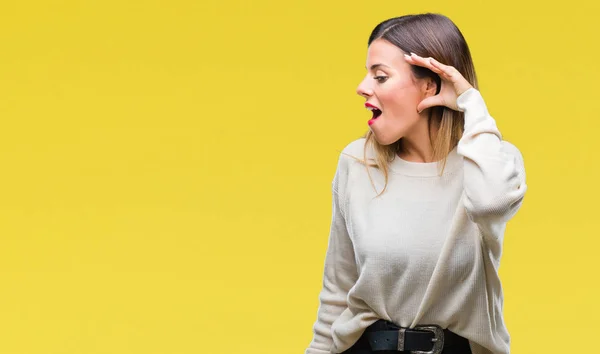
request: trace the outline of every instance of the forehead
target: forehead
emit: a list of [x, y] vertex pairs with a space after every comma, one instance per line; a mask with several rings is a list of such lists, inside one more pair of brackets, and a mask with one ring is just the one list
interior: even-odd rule
[[401, 70], [404, 68], [408, 68], [408, 63], [403, 59], [404, 52], [394, 45], [383, 39], [377, 39], [370, 44], [367, 53], [366, 65], [367, 69], [376, 64], [383, 64], [396, 69]]

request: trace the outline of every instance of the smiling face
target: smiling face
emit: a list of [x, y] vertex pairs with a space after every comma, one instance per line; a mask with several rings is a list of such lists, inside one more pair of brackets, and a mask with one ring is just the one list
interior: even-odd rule
[[426, 97], [435, 93], [435, 86], [431, 86], [431, 80], [420, 80], [415, 78], [412, 72], [410, 64], [405, 61], [403, 52], [399, 48], [383, 39], [377, 39], [371, 43], [368, 49], [366, 67], [368, 71], [366, 76], [357, 88], [357, 93], [365, 98], [367, 107], [371, 105], [381, 111], [374, 110], [373, 116], [377, 118], [369, 120], [369, 126], [379, 144], [384, 145], [389, 145], [396, 142], [402, 138], [413, 139], [428, 139], [427, 112], [417, 113], [417, 105]]

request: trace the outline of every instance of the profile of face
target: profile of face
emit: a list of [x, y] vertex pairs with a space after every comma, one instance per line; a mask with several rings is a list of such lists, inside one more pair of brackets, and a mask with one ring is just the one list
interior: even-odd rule
[[426, 136], [427, 132], [427, 112], [418, 113], [417, 106], [424, 98], [435, 94], [436, 86], [431, 79], [416, 79], [410, 65], [404, 58], [404, 52], [394, 45], [383, 39], [376, 39], [369, 45], [366, 62], [367, 74], [357, 88], [357, 93], [366, 99], [365, 107], [373, 110], [373, 118], [368, 122], [375, 139], [382, 145], [390, 145], [403, 138]]

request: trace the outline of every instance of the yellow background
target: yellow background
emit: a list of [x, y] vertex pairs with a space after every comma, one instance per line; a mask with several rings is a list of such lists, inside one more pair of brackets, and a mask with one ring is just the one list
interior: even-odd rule
[[508, 226], [501, 274], [505, 288], [505, 315], [515, 354], [594, 352], [600, 316], [598, 187], [598, 80], [597, 15], [600, 9], [597, 1], [541, 2], [425, 1], [165, 1], [4, 1], [0, 7], [0, 354], [150, 353], [302, 353], [312, 337], [331, 215], [330, 186], [340, 149], [366, 131], [368, 116], [354, 90], [364, 74], [368, 34], [380, 20], [404, 14], [430, 11], [444, 13], [457, 23], [471, 47], [483, 95], [505, 138], [519, 147], [525, 158], [529, 189], [522, 209]]

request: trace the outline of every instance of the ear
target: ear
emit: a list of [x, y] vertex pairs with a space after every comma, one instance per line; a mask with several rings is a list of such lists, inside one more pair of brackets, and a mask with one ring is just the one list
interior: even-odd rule
[[422, 86], [422, 93], [424, 97], [428, 97], [435, 96], [437, 91], [437, 84], [434, 79], [430, 77], [426, 77], [423, 81]]

